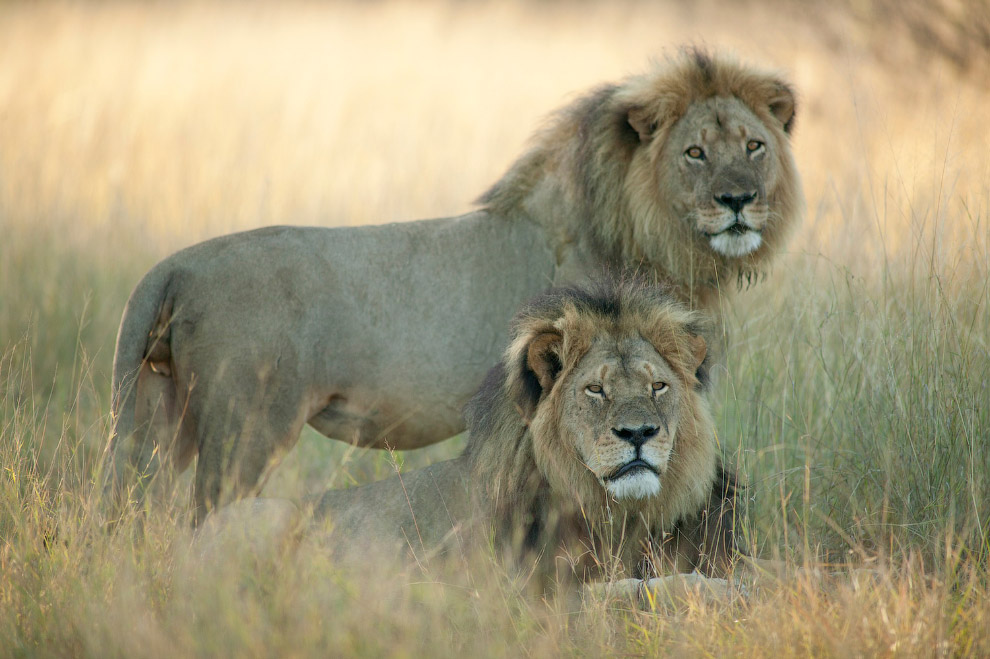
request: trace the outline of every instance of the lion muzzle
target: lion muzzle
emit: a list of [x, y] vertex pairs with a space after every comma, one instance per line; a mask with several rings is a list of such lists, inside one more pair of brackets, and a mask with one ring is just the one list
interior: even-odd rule
[[725, 193], [717, 195], [714, 198], [717, 203], [730, 209], [738, 217], [745, 206], [755, 201], [757, 195], [756, 191], [742, 194], [735, 194]]
[[603, 481], [614, 481], [639, 470], [646, 470], [654, 474], [659, 478], [659, 472], [657, 468], [642, 458], [638, 457], [622, 465], [610, 474], [604, 477]]

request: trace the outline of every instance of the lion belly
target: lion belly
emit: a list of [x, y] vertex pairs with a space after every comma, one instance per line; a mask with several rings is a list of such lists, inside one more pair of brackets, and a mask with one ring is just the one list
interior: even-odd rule
[[[291, 397], [308, 422], [327, 436], [361, 445], [409, 449], [438, 441], [461, 431], [460, 409], [504, 348], [508, 321], [518, 304], [545, 288], [552, 276], [552, 262], [534, 226], [523, 222], [504, 223], [480, 213], [459, 218], [357, 228], [270, 228], [206, 243], [186, 257], [198, 261], [196, 270], [178, 268], [172, 348], [178, 378], [195, 379], [221, 407], [254, 376], [262, 385], [241, 398]], [[210, 252], [204, 261], [196, 251]]]

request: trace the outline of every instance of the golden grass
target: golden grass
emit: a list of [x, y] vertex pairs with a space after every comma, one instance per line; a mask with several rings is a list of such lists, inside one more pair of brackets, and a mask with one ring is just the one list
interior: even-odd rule
[[[877, 60], [872, 40], [889, 38], [822, 4], [724, 7], [710, 1], [691, 4], [300, 4], [0, 5], [0, 560], [0, 655], [82, 655], [521, 654], [986, 654], [990, 648], [987, 523], [990, 519], [990, 137], [985, 125], [990, 93], [982, 69], [965, 75], [895, 37]], [[182, 505], [165, 506], [110, 537], [99, 526], [93, 494], [94, 468], [107, 433], [109, 370], [116, 324], [130, 289], [147, 267], [177, 248], [216, 234], [278, 222], [330, 225], [372, 223], [459, 213], [503, 171], [544, 115], [579, 90], [641, 70], [648, 59], [685, 42], [701, 42], [789, 72], [801, 94], [795, 147], [808, 199], [808, 218], [787, 255], [764, 282], [740, 294], [726, 314], [731, 347], [716, 417], [726, 454], [747, 480], [745, 537], [757, 552], [789, 561], [876, 566], [875, 581], [789, 582], [759, 595], [718, 605], [695, 602], [675, 616], [628, 612], [591, 601], [583, 609], [519, 599], [503, 578], [417, 586], [356, 581], [323, 556], [240, 558], [216, 575], [196, 574], [183, 560], [188, 533], [174, 522]], [[386, 455], [356, 452], [307, 433], [265, 490], [287, 496], [384, 475], [392, 468]], [[401, 456], [407, 468], [457, 453], [457, 441]]]

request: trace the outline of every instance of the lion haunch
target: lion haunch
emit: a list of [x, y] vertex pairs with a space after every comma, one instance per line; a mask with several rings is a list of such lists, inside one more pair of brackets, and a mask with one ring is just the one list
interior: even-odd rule
[[[550, 285], [584, 281], [605, 267], [618, 271], [632, 269], [670, 285], [689, 306], [715, 309], [720, 293], [734, 288], [736, 277], [764, 271], [801, 212], [801, 194], [788, 140], [795, 112], [794, 94], [778, 76], [691, 50], [644, 74], [601, 88], [561, 109], [528, 150], [481, 199], [482, 209], [462, 217], [356, 228], [273, 227], [219, 238], [185, 249], [157, 264], [136, 287], [127, 304], [118, 334], [113, 379], [114, 434], [109, 445], [116, 491], [135, 474], [153, 474], [167, 457], [175, 473], [198, 455], [195, 483], [197, 518], [220, 503], [253, 492], [279, 455], [293, 446], [305, 423], [329, 437], [368, 447], [410, 449], [439, 441], [463, 429], [460, 409], [506, 344], [505, 327], [515, 308]], [[649, 494], [649, 474], [641, 473], [627, 487]]]

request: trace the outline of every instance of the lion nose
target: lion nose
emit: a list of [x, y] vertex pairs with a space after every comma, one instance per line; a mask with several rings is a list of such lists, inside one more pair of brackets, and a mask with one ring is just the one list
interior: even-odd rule
[[611, 429], [614, 434], [621, 439], [629, 442], [638, 448], [649, 440], [657, 435], [658, 429], [656, 426], [648, 425], [642, 425], [635, 428], [623, 427]]
[[737, 195], [726, 193], [715, 196], [715, 200], [719, 203], [731, 209], [734, 213], [738, 213], [748, 204], [754, 201], [756, 197], [756, 192], [751, 192]]

